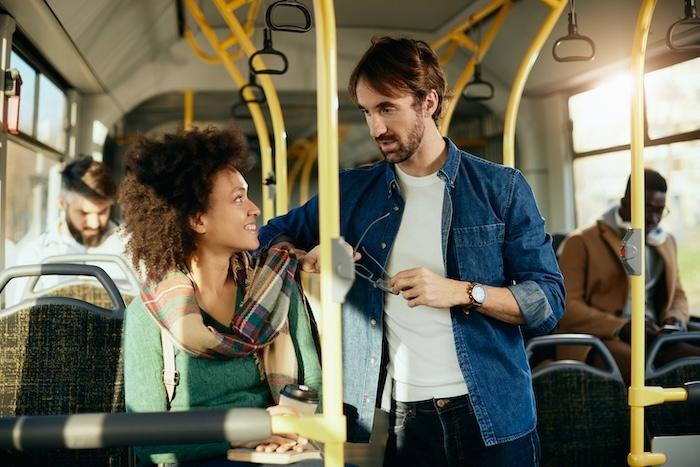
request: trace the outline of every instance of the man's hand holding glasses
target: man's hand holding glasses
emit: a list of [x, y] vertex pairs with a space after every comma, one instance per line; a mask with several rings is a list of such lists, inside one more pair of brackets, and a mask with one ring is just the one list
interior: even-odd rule
[[[281, 242], [274, 245], [274, 247], [288, 249], [291, 255], [296, 257], [303, 272], [312, 273], [320, 273], [320, 245], [317, 245], [308, 252], [299, 248], [294, 247], [290, 242]], [[348, 253], [353, 254], [353, 261], [358, 261], [363, 256], [358, 252], [354, 252], [352, 246], [346, 242], [342, 242]]]
[[466, 287], [464, 282], [444, 277], [424, 267], [418, 267], [399, 272], [390, 279], [389, 284], [392, 290], [400, 291], [401, 296], [406, 299], [410, 308], [421, 305], [444, 309], [466, 304], [469, 300]]

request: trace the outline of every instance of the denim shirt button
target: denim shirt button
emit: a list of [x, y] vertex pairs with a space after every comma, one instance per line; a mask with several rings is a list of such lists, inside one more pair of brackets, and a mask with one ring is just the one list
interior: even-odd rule
[[374, 365], [376, 362], [376, 358], [374, 357], [370, 357], [369, 360], [370, 365]]
[[399, 209], [400, 209], [398, 205], [395, 205], [393, 208], [394, 211], [399, 211]]
[[381, 249], [385, 249], [387, 245], [385, 244], [387, 243], [383, 242], [380, 244], [381, 248]]
[[375, 319], [371, 319], [370, 321], [370, 325], [373, 327], [375, 327], [377, 325], [377, 321]]
[[371, 403], [371, 400], [369, 396], [365, 396], [364, 398], [364, 402], [367, 404]]

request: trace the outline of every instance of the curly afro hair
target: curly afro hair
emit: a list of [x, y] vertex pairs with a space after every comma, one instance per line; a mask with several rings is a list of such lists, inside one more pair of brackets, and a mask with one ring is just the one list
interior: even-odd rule
[[129, 237], [127, 249], [135, 268], [145, 267], [148, 278], [157, 279], [167, 272], [183, 264], [195, 248], [194, 234], [189, 227], [188, 219], [194, 214], [207, 211], [215, 173], [225, 169], [234, 169], [244, 174], [252, 167], [252, 160], [248, 154], [243, 135], [237, 128], [219, 129], [210, 127], [172, 134], [166, 134], [160, 140], [141, 136], [135, 146], [130, 149], [126, 157], [126, 174], [120, 188], [119, 199], [122, 208], [124, 227]]

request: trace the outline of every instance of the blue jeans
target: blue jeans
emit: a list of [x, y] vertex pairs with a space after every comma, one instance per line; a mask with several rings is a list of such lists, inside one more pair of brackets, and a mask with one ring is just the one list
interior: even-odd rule
[[415, 467], [441, 466], [460, 467], [464, 466], [485, 467], [538, 467], [540, 459], [540, 445], [536, 430], [524, 436], [509, 442], [486, 447], [482, 439], [479, 427], [467, 395], [465, 395], [446, 399], [435, 399], [405, 403], [392, 401], [392, 407], [389, 417], [389, 436], [385, 452], [384, 467], [417, 466]]

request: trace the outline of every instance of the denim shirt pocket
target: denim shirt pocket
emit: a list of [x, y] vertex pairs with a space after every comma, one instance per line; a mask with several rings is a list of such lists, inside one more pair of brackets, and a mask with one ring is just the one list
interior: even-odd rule
[[502, 283], [504, 275], [503, 248], [505, 233], [505, 223], [496, 223], [467, 227], [456, 227], [452, 230], [461, 279], [492, 283]]

